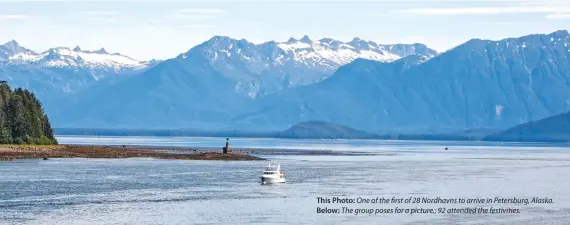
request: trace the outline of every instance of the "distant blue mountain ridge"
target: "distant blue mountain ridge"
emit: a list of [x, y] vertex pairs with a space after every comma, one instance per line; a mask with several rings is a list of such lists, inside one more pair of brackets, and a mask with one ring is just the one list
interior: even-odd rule
[[559, 31], [545, 35], [533, 35], [496, 41], [474, 39], [424, 62], [417, 56], [411, 56], [389, 63], [384, 63], [368, 60], [356, 60], [340, 68], [328, 79], [313, 85], [305, 86], [268, 96], [256, 102], [255, 109], [250, 113], [235, 117], [231, 123], [242, 129], [252, 126], [282, 128], [295, 121], [318, 120], [334, 122], [369, 131], [383, 132], [387, 131], [442, 132], [461, 129], [484, 128], [500, 129], [543, 118], [570, 110], [570, 38], [567, 31]]
[[[53, 121], [61, 127], [133, 128], [155, 128], [159, 129], [180, 128], [192, 128], [210, 130], [232, 129], [232, 118], [248, 113], [255, 108], [259, 98], [286, 90], [321, 82], [331, 76], [337, 68], [361, 57], [369, 58], [378, 61], [390, 62], [411, 55], [420, 55], [426, 58], [434, 57], [438, 53], [421, 44], [380, 45], [373, 42], [358, 39], [345, 43], [331, 39], [311, 40], [306, 36], [299, 40], [291, 39], [286, 42], [268, 42], [256, 45], [245, 40], [236, 40], [222, 36], [216, 36], [209, 40], [172, 59], [167, 60], [129, 79], [111, 86], [96, 85], [74, 96], [64, 109], [57, 109], [68, 113], [55, 114]], [[271, 127], [250, 126], [245, 130], [267, 130]], [[300, 121], [285, 126], [288, 127]]]
[[241, 40], [217, 36], [172, 59], [157, 63], [123, 79], [97, 82], [74, 94], [61, 97], [57, 106], [44, 105], [55, 127], [105, 128], [154, 128], [158, 129], [187, 128], [206, 130], [226, 130], [267, 131], [284, 130], [302, 121], [324, 121], [346, 125], [359, 130], [376, 133], [404, 132], [411, 133], [426, 132], [447, 133], [453, 131], [472, 129], [502, 129], [564, 112], [570, 111], [570, 34], [562, 30], [547, 34], [537, 34], [495, 41], [474, 39], [443, 53], [438, 53], [421, 44], [405, 45], [382, 45], [357, 39], [346, 43], [328, 39], [314, 41], [307, 37], [299, 40], [293, 39], [286, 42], [269, 42], [257, 45]]

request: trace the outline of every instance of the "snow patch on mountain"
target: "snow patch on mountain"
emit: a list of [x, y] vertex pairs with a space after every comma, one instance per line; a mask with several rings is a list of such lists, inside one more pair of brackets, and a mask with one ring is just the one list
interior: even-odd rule
[[147, 62], [135, 60], [129, 57], [119, 54], [109, 54], [103, 49], [96, 51], [82, 51], [79, 47], [75, 47], [73, 50], [66, 47], [57, 47], [41, 53], [27, 52], [22, 52], [9, 57], [9, 64], [15, 65], [28, 64], [38, 65], [44, 67], [48, 67], [63, 68], [67, 67], [76, 68], [103, 69], [111, 69], [115, 70], [130, 69], [141, 69], [147, 67], [148, 63]]
[[2, 45], [0, 45], [0, 62], [5, 61], [6, 61], [12, 56], [16, 54], [23, 53], [34, 54], [34, 52], [30, 50], [20, 46], [15, 40], [12, 40]]
[[178, 59], [189, 62], [198, 59], [205, 60], [215, 70], [227, 78], [234, 81], [236, 92], [254, 98], [260, 95], [264, 95], [287, 88], [315, 83], [327, 79], [339, 67], [360, 58], [384, 62], [391, 62], [412, 55], [424, 56], [426, 60], [432, 58], [438, 54], [435, 50], [430, 49], [422, 44], [405, 44], [383, 45], [377, 43], [356, 38], [349, 42], [344, 42], [328, 38], [313, 41], [306, 35], [300, 39], [291, 38], [285, 42], [271, 41], [259, 44], [252, 43], [244, 39], [238, 40], [225, 36], [216, 36], [180, 55]]
[[292, 38], [285, 42], [278, 43], [277, 46], [292, 56], [295, 61], [310, 63], [314, 61], [331, 61], [332, 63], [320, 63], [323, 65], [331, 67], [337, 67], [349, 63], [357, 58], [361, 58], [385, 62], [393, 61], [404, 57], [391, 52], [390, 51], [390, 45], [378, 45], [370, 41], [370, 45], [360, 46], [358, 42], [353, 42], [345, 43], [335, 40], [327, 38], [312, 42], [306, 35], [303, 39], [299, 40]]
[[[500, 129], [561, 113], [570, 111], [570, 48], [570, 34], [566, 31], [559, 31], [549, 34], [536, 34], [515, 38], [510, 38], [496, 41], [473, 39], [430, 60], [420, 55], [409, 56], [390, 63], [382, 63], [371, 60], [359, 59], [339, 68], [327, 81], [270, 95], [255, 102], [250, 111], [235, 117], [232, 129], [256, 129], [279, 130], [299, 122], [312, 120], [333, 121], [350, 126], [381, 133], [388, 132], [420, 132], [443, 133], [452, 130], [477, 129]], [[393, 47], [399, 51], [407, 52], [405, 48]], [[388, 127], [394, 131], [381, 130]]]
[[117, 53], [110, 54], [103, 48], [96, 51], [85, 51], [78, 46], [72, 49], [65, 47], [52, 48], [40, 53], [24, 48], [17, 42], [13, 40], [0, 46], [0, 80], [5, 80], [15, 87], [25, 88], [34, 91], [43, 102], [49, 102], [45, 105], [54, 106], [47, 111], [57, 111], [56, 105], [49, 104], [50, 101], [58, 102], [59, 98], [66, 98], [72, 94], [81, 92], [97, 85], [105, 86], [137, 75], [160, 63], [160, 61], [153, 60], [149, 61], [139, 61]]

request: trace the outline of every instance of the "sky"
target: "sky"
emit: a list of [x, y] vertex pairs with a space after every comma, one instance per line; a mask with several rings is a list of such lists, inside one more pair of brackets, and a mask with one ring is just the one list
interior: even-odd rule
[[237, 39], [244, 38], [253, 43], [261, 43], [267, 41], [286, 41], [291, 37], [299, 39], [307, 34], [312, 40], [328, 37], [343, 41], [349, 41], [356, 37], [384, 44], [407, 43], [422, 43], [441, 52], [448, 50], [473, 38], [496, 40], [539, 33], [549, 33], [559, 30], [570, 30], [570, 0], [411, 0], [327, 1], [274, 0], [242, 1], [229, 0], [141, 1], [30, 1], [0, 0], [0, 43], [16, 40], [20, 45], [40, 53], [54, 47], [80, 47], [85, 50], [97, 50], [103, 47], [109, 52], [123, 54], [139, 60], [166, 59], [174, 57], [207, 40], [216, 35], [228, 36]]

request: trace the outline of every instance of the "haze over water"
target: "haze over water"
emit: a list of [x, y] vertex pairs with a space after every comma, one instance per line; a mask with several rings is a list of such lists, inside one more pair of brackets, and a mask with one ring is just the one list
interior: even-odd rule
[[[410, 224], [566, 224], [570, 219], [570, 194], [566, 191], [570, 184], [570, 149], [565, 145], [483, 143], [479, 142], [438, 142], [351, 140], [311, 140], [243, 139], [234, 138], [229, 140], [234, 148], [285, 148], [367, 152], [380, 154], [364, 156], [311, 156], [307, 155], [265, 156], [280, 160], [287, 179], [287, 184], [266, 186], [259, 184], [259, 176], [266, 162], [255, 161], [247, 162], [197, 161], [145, 159], [75, 159], [19, 160], [0, 163], [0, 224]], [[317, 197], [335, 197], [395, 198], [417, 197], [440, 198], [547, 197], [554, 199], [554, 204], [515, 205], [511, 204], [482, 204], [481, 206], [520, 208], [520, 214], [438, 214], [418, 215], [396, 214], [375, 215], [317, 214], [317, 207], [340, 208], [344, 206], [352, 208], [416, 208], [465, 207], [474, 205], [456, 204], [398, 204], [382, 205], [360, 204], [317, 204]], [[60, 143], [87, 144], [121, 144], [188, 147], [222, 147], [224, 138], [73, 137], [58, 137]], [[442, 149], [449, 145], [448, 152]]]

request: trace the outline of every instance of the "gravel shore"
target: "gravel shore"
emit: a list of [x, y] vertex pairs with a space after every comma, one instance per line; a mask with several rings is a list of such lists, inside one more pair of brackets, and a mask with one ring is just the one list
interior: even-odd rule
[[20, 145], [8, 145], [0, 146], [0, 161], [5, 161], [17, 159], [42, 158], [48, 159], [51, 158], [121, 158], [144, 157], [167, 159], [200, 160], [265, 160], [248, 154], [254, 151], [240, 150], [233, 151], [227, 154], [222, 154], [220, 150], [179, 149], [173, 148], [128, 147], [126, 146], [93, 146], [71, 145], [52, 145], [46, 146]]

